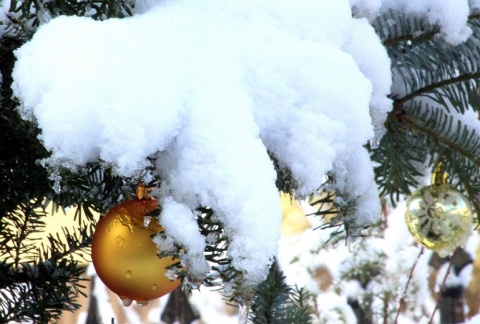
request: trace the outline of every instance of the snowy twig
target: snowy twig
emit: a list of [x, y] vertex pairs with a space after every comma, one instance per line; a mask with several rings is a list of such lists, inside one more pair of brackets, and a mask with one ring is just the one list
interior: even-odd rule
[[439, 305], [440, 300], [442, 297], [443, 292], [445, 288], [446, 282], [447, 279], [453, 265], [456, 253], [458, 249], [455, 249], [451, 257], [450, 262], [445, 275], [443, 279], [441, 287], [437, 297], [436, 304], [429, 321], [429, 324], [432, 324], [433, 322], [434, 317]]
[[399, 314], [400, 316], [401, 307], [406, 295], [408, 288], [413, 277], [413, 274], [417, 264], [420, 258], [424, 251], [424, 247], [422, 246], [416, 259], [410, 271], [410, 273], [404, 290], [400, 300], [394, 323], [396, 324], [398, 320]]

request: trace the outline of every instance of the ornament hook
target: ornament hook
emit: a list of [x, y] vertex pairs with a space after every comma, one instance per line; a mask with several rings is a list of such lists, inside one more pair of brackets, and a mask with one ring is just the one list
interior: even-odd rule
[[448, 183], [447, 182], [448, 175], [445, 171], [445, 169], [442, 161], [439, 161], [434, 170], [432, 174], [432, 184], [436, 185], [440, 185]]
[[145, 200], [149, 199], [154, 199], [150, 194], [150, 192], [154, 189], [150, 187], [146, 187], [143, 183], [139, 183], [136, 187], [136, 198], [140, 200], [145, 199]]

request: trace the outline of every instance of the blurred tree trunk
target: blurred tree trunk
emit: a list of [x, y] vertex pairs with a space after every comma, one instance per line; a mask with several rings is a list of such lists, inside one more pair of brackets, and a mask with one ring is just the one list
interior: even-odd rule
[[175, 290], [171, 292], [169, 297], [165, 308], [161, 315], [161, 320], [169, 324], [177, 323], [184, 324], [189, 324], [196, 320], [200, 318], [194, 311], [190, 303], [186, 294], [182, 289], [180, 285]]
[[437, 292], [435, 292], [435, 282], [438, 282], [437, 275], [441, 266], [448, 262], [452, 262], [452, 266], [453, 274], [458, 276], [459, 274], [465, 267], [473, 262], [472, 258], [469, 253], [462, 248], [458, 248], [453, 255], [453, 260], [449, 257], [441, 258], [437, 253], [433, 253], [431, 258], [429, 264], [435, 271], [430, 283], [430, 288], [433, 296], [438, 298], [438, 308], [440, 312], [440, 322], [449, 324], [458, 323], [463, 323], [465, 320], [464, 307], [465, 299], [464, 297], [466, 288], [460, 285], [456, 286], [445, 286], [439, 297]]

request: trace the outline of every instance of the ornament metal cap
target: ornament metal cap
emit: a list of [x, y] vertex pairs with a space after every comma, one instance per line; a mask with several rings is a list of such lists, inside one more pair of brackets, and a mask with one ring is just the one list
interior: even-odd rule
[[146, 187], [143, 183], [139, 183], [136, 187], [136, 193], [135, 191], [136, 198], [140, 200], [145, 199], [154, 199], [150, 194], [150, 192], [154, 189], [150, 187]]
[[434, 170], [432, 174], [432, 178], [431, 181], [433, 185], [439, 185], [446, 184], [447, 182], [448, 175], [445, 171], [445, 169], [442, 161], [439, 161]]

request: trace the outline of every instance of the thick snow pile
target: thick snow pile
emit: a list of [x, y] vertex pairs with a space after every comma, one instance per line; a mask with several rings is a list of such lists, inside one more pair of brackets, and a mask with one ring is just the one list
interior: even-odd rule
[[[150, 155], [157, 158], [157, 172], [163, 179], [159, 198], [168, 204], [162, 217], [167, 224], [166, 234], [175, 222], [175, 213], [181, 210], [182, 231], [171, 229], [170, 235], [185, 245], [186, 252], [196, 256], [203, 245], [196, 229], [193, 211], [199, 205], [210, 206], [225, 224], [227, 233], [232, 239], [229, 253], [234, 259], [234, 265], [247, 273], [248, 282], [254, 284], [263, 279], [277, 247], [280, 218], [279, 196], [275, 184], [275, 173], [268, 152], [291, 171], [299, 186], [297, 194], [303, 196], [315, 190], [326, 172], [335, 168], [349, 174], [345, 179], [357, 187], [355, 194], [357, 198], [366, 192], [368, 199], [359, 199], [362, 203], [360, 223], [369, 222], [378, 216], [380, 209], [371, 171], [357, 170], [356, 157], [368, 170], [371, 165], [361, 146], [374, 136], [373, 124], [380, 127], [391, 104], [387, 97], [391, 80], [389, 61], [383, 47], [366, 19], [353, 19], [348, 1], [308, 0], [163, 1], [143, 13], [127, 19], [98, 22], [86, 18], [62, 17], [54, 19], [39, 29], [31, 40], [16, 52], [18, 60], [14, 70], [14, 93], [21, 100], [23, 117], [36, 120], [42, 130], [41, 139], [53, 155], [46, 163], [74, 168], [99, 159], [112, 166], [122, 176], [135, 176], [150, 163], [145, 159]], [[205, 269], [205, 260], [198, 260], [191, 268]]]

